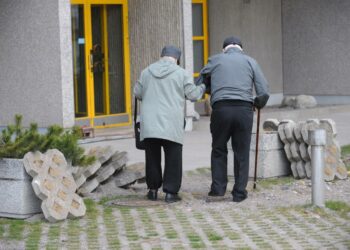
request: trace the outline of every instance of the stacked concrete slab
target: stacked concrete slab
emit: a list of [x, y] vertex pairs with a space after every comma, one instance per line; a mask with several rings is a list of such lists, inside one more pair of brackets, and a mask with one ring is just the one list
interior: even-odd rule
[[[309, 146], [308, 131], [321, 128], [326, 130], [327, 136], [327, 144], [325, 148], [325, 159], [324, 178], [327, 182], [335, 179], [333, 178], [343, 179], [347, 178], [347, 171], [345, 166], [340, 157], [340, 147], [336, 139], [337, 134], [335, 122], [330, 119], [324, 119], [320, 120], [316, 119], [309, 119], [309, 120], [296, 123], [291, 120], [283, 120], [279, 122], [277, 130], [280, 138], [284, 145], [284, 149], [287, 159], [289, 160], [292, 173], [295, 178], [311, 178], [312, 171], [311, 170], [311, 147]], [[266, 123], [271, 123], [271, 120], [267, 120]]]
[[77, 188], [76, 184], [63, 154], [59, 151], [55, 149], [52, 149], [43, 154], [39, 152], [29, 152], [24, 156], [23, 161], [25, 169], [29, 175], [33, 177], [32, 186], [35, 194], [42, 200], [41, 207], [42, 210], [46, 219], [51, 222], [55, 222], [66, 219], [68, 217], [81, 217], [85, 215], [86, 211], [85, 205], [81, 197], [75, 193]]

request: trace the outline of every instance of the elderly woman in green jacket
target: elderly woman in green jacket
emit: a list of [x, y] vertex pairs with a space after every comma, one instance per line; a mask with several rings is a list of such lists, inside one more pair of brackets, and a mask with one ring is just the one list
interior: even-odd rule
[[[141, 111], [140, 116], [141, 126], [140, 139], [145, 142], [146, 165], [146, 182], [149, 190], [146, 198], [152, 200], [157, 200], [157, 193], [159, 188], [163, 185], [163, 190], [166, 194], [165, 201], [169, 203], [181, 200], [178, 193], [181, 186], [182, 174], [182, 148], [184, 133], [184, 112], [186, 99], [195, 101], [201, 98], [205, 90], [204, 83], [198, 86], [194, 85], [192, 76], [187, 73], [184, 69], [178, 66], [181, 54], [181, 52], [176, 46], [165, 46], [162, 51], [160, 60], [152, 64], [143, 70], [134, 88], [134, 94], [141, 102]], [[164, 176], [162, 178], [161, 155], [161, 148], [163, 148], [165, 156]]]

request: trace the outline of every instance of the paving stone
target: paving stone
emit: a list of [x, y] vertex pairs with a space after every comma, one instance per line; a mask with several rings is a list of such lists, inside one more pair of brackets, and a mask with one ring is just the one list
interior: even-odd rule
[[292, 163], [291, 161], [291, 170], [294, 178], [299, 179], [299, 177], [297, 167], [297, 163], [293, 161]]
[[301, 161], [297, 161], [296, 165], [296, 169], [298, 173], [299, 178], [303, 178], [302, 179], [306, 177], [307, 176], [306, 173], [305, 168], [304, 164], [305, 165], [303, 161], [299, 160]]
[[327, 133], [329, 133], [333, 135], [335, 138], [337, 134], [336, 124], [334, 120], [330, 119], [321, 119], [319, 123], [319, 127], [325, 129]]
[[102, 164], [108, 161], [112, 156], [115, 152], [115, 150], [113, 150], [111, 146], [102, 147], [98, 146], [96, 147], [94, 147], [89, 150], [88, 155], [91, 155], [95, 156], [98, 161]]
[[307, 161], [306, 163], [305, 161], [305, 166], [304, 166], [307, 178], [308, 178], [310, 179], [312, 175], [312, 172], [311, 161]]
[[43, 201], [41, 207], [44, 215], [46, 219], [50, 222], [57, 222], [66, 219], [68, 215], [68, 210], [67, 206], [64, 202], [59, 199], [52, 198], [48, 198]]
[[68, 218], [72, 218], [81, 217], [85, 215], [86, 213], [86, 207], [83, 200], [79, 195], [75, 194], [74, 193], [71, 202], [71, 204], [69, 208], [69, 211]]
[[99, 161], [95, 161], [94, 163], [86, 167], [85, 168], [83, 171], [83, 175], [87, 178], [88, 178], [97, 172], [101, 167], [102, 166], [100, 162]]
[[295, 137], [294, 136], [294, 128], [296, 124], [294, 124], [296, 123], [292, 121], [287, 123], [286, 123], [284, 127], [284, 133], [289, 143], [292, 143], [296, 141]]
[[293, 161], [296, 161], [297, 162], [301, 160], [300, 152], [299, 150], [299, 146], [298, 142], [295, 141], [290, 144], [290, 149], [292, 156]]
[[263, 127], [264, 131], [278, 131], [279, 120], [275, 119], [270, 118], [270, 119], [265, 120], [263, 124]]
[[281, 122], [278, 127], [278, 133], [281, 141], [285, 144], [289, 144], [289, 142], [286, 137], [284, 130], [284, 128], [286, 124]]
[[308, 146], [303, 142], [299, 144], [299, 148], [300, 156], [303, 161], [307, 162], [311, 160], [310, 157], [309, 153], [308, 152]]
[[24, 163], [24, 168], [25, 166], [26, 171], [30, 176], [34, 177], [40, 173], [46, 173], [48, 169], [49, 163], [49, 161], [41, 152], [37, 151], [36, 152], [28, 154], [25, 155], [23, 159]]
[[336, 167], [335, 176], [337, 178], [342, 180], [347, 178], [348, 176], [348, 172], [346, 167], [344, 163], [341, 159], [338, 159]]
[[287, 159], [291, 162], [295, 161], [293, 159], [293, 158], [290, 147], [290, 144], [285, 144], [284, 146], [284, 150], [286, 154]]
[[78, 189], [78, 193], [83, 195], [84, 196], [90, 193], [98, 187], [99, 183], [99, 181], [95, 178], [92, 179], [86, 182]]
[[37, 176], [33, 178], [32, 185], [32, 187], [34, 191], [38, 198], [39, 198], [42, 200], [44, 200], [50, 197], [50, 193], [55, 193], [57, 190], [57, 184], [54, 179], [47, 175], [37, 175]]
[[295, 138], [299, 143], [303, 143], [304, 141], [301, 133], [301, 129], [304, 123], [307, 123], [303, 121], [301, 121], [297, 123], [294, 127], [294, 132], [293, 130]]
[[75, 179], [75, 182], [77, 186], [77, 188], [81, 187], [87, 180], [87, 179], [84, 175], [80, 175], [79, 177]]
[[145, 177], [145, 167], [144, 163], [136, 163], [125, 167], [117, 176], [113, 176], [110, 181], [114, 181], [118, 187], [123, 187], [131, 184], [140, 179], [146, 178]]
[[106, 166], [100, 169], [96, 175], [96, 180], [100, 183], [106, 180], [114, 174], [115, 170], [113, 165], [110, 165]]
[[50, 165], [51, 163], [51, 167], [57, 167], [61, 169], [66, 169], [68, 165], [66, 160], [64, 156], [59, 150], [55, 149], [49, 149], [45, 154], [47, 158], [51, 160]]

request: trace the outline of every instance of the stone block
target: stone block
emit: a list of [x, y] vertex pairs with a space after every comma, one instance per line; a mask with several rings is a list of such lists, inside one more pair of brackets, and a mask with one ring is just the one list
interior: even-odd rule
[[23, 160], [19, 159], [10, 159], [4, 158], [0, 160], [0, 201], [1, 199], [0, 208], [0, 216], [2, 217], [17, 218], [21, 219], [30, 217], [34, 214], [41, 212], [41, 202], [35, 194], [33, 189], [31, 185], [32, 177], [28, 175], [24, 167]]
[[288, 144], [289, 142], [286, 137], [285, 133], [284, 128], [286, 124], [287, 123], [283, 123], [281, 122], [278, 127], [278, 134], [280, 139], [284, 144]]
[[295, 109], [302, 109], [315, 107], [317, 106], [317, 102], [315, 98], [313, 96], [307, 95], [299, 95], [295, 97], [294, 105], [293, 105]]

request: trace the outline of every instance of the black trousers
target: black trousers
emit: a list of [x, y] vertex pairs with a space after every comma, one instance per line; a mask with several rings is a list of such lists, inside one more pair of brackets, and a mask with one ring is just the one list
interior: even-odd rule
[[212, 145], [211, 162], [212, 180], [211, 191], [218, 195], [225, 195], [228, 180], [227, 177], [227, 143], [231, 137], [232, 147], [234, 153], [234, 173], [235, 183], [232, 191], [232, 195], [238, 198], [243, 198], [247, 197], [246, 187], [248, 182], [249, 168], [249, 156], [253, 118], [253, 108], [251, 103], [242, 101], [230, 101], [222, 101], [214, 104], [211, 119], [210, 128], [212, 136]]
[[[163, 191], [167, 193], [177, 194], [181, 186], [182, 176], [182, 144], [162, 139], [152, 138], [147, 138], [145, 141], [146, 150], [145, 148], [146, 158], [146, 182], [149, 189], [159, 189], [163, 185]], [[163, 147], [165, 158], [164, 175], [162, 178], [161, 155], [161, 148]]]

